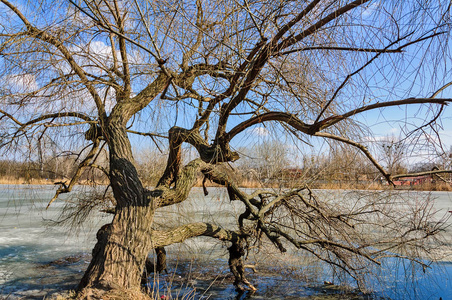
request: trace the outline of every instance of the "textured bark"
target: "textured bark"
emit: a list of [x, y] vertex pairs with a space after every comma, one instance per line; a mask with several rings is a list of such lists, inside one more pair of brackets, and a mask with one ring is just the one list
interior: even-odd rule
[[153, 231], [154, 241], [154, 245], [157, 247], [161, 247], [173, 244], [182, 242], [189, 238], [193, 237], [202, 236], [207, 236], [215, 238], [224, 241], [228, 241], [235, 242], [239, 239], [239, 235], [236, 232], [224, 229], [214, 224], [204, 223], [200, 222], [198, 223], [194, 223], [181, 226], [168, 231]]
[[195, 182], [199, 171], [211, 168], [210, 164], [206, 163], [201, 159], [196, 159], [185, 166], [176, 177], [176, 185], [173, 189], [163, 185], [152, 191], [146, 190], [142, 185], [135, 168], [130, 145], [125, 127], [121, 121], [116, 122], [110, 122], [104, 135], [110, 146], [110, 177], [112, 189], [117, 203], [115, 214], [112, 223], [103, 226], [97, 235], [98, 240], [93, 252], [93, 258], [78, 288], [80, 297], [87, 298], [97, 298], [102, 297], [102, 291], [108, 293], [113, 290], [139, 290], [148, 253], [153, 249], [183, 241], [188, 238], [202, 235], [209, 236], [222, 240], [235, 241], [238, 237], [236, 233], [225, 230], [215, 225], [199, 223], [185, 225], [166, 232], [152, 231], [152, 222], [156, 208], [181, 202], [186, 199]]
[[155, 263], [148, 257], [146, 260], [145, 267], [145, 271], [144, 269], [143, 275], [146, 276], [149, 274], [157, 272], [159, 273], [163, 271], [167, 271], [166, 256], [166, 251], [164, 247], [157, 247], [156, 249], [155, 247], [155, 252], [156, 256]]
[[82, 290], [85, 288], [94, 288], [107, 290], [114, 289], [124, 289], [139, 288], [141, 280], [141, 275], [146, 257], [152, 247], [149, 231], [152, 222], [153, 210], [149, 207], [126, 207], [120, 209], [116, 214], [112, 223], [104, 226], [98, 233], [98, 241], [93, 251], [93, 258], [77, 290]]
[[93, 258], [78, 288], [82, 295], [90, 295], [89, 289], [109, 291], [114, 290], [139, 290], [143, 269], [147, 255], [152, 248], [151, 227], [155, 210], [153, 206], [152, 198], [148, 196], [139, 179], [133, 161], [132, 153], [125, 126], [120, 123], [111, 122], [108, 127], [106, 137], [109, 141], [110, 149], [110, 173], [112, 189], [117, 203], [115, 215], [111, 224], [104, 225], [97, 235], [98, 240], [93, 252]]

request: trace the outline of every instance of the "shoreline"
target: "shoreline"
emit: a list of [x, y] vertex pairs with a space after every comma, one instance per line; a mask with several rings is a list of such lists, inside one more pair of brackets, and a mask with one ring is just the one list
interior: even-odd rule
[[[452, 192], [452, 185], [447, 183], [431, 184], [424, 184], [412, 186], [393, 186], [374, 183], [360, 183], [350, 182], [328, 183], [318, 183], [314, 182], [308, 187], [312, 189], [327, 190], [381, 190], [422, 191], [435, 191]], [[32, 179], [28, 181], [20, 179], [10, 179], [0, 178], [0, 185], [15, 185], [20, 186], [29, 185], [36, 186], [40, 185], [53, 186], [57, 186], [59, 181], [60, 183], [65, 179], [56, 179], [52, 180], [46, 179]], [[296, 183], [282, 184], [275, 182], [264, 184], [257, 181], [243, 181], [238, 187], [245, 188], [284, 188], [284, 189], [296, 187]], [[85, 181], [75, 184], [81, 186], [94, 186], [109, 185], [105, 182], [100, 182]], [[208, 182], [204, 185], [207, 187], [221, 187], [217, 184]], [[198, 180], [193, 187], [203, 187], [202, 180]]]

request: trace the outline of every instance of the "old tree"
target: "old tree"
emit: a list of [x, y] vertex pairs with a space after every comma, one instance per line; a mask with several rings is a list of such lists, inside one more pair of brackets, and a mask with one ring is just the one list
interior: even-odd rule
[[[306, 251], [357, 278], [368, 262], [378, 264], [381, 257], [392, 255], [413, 258], [428, 246], [440, 227], [428, 219], [429, 213], [397, 214], [386, 200], [370, 201], [352, 206], [328, 204], [314, 197], [302, 181], [297, 189], [277, 191], [262, 189], [251, 192], [240, 188], [233, 165], [241, 156], [234, 149], [235, 141], [257, 126], [273, 126], [276, 138], [284, 134], [314, 147], [322, 139], [351, 146], [364, 156], [389, 183], [393, 177], [374, 157], [363, 130], [377, 121], [371, 113], [402, 121], [407, 136], [419, 141], [437, 141], [441, 117], [450, 99], [443, 96], [448, 86], [448, 39], [450, 28], [450, 3], [446, 1], [385, 1], [355, 0], [272, 1], [258, 0], [228, 1], [205, 0], [181, 1], [104, 0], [28, 1], [0, 0], [0, 102], [0, 148], [5, 155], [36, 150], [45, 137], [51, 137], [54, 155], [75, 155], [78, 167], [69, 178], [59, 182], [53, 202], [62, 194], [70, 192], [86, 170], [97, 169], [105, 173], [112, 196], [104, 202], [114, 214], [111, 222], [99, 230], [91, 262], [78, 288], [79, 297], [101, 297], [119, 290], [138, 295], [146, 258], [151, 251], [203, 235], [228, 243], [230, 268], [241, 288], [254, 288], [245, 277], [242, 258], [251, 243], [264, 239], [283, 252], [290, 247]], [[225, 187], [231, 200], [243, 202], [235, 227], [204, 223], [181, 224], [168, 230], [155, 226], [154, 215], [162, 207], [177, 205], [186, 200], [199, 175]], [[166, 142], [167, 164], [155, 188], [146, 187], [138, 174], [132, 145], [137, 135]], [[191, 144], [199, 156], [187, 163], [182, 159], [181, 150]], [[372, 235], [363, 234], [370, 223], [377, 228]], [[102, 150], [108, 153], [107, 164], [100, 163]]]

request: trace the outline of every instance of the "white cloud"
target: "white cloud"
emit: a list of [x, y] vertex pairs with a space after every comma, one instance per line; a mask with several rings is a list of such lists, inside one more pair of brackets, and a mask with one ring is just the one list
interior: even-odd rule
[[394, 127], [387, 130], [387, 134], [385, 135], [379, 135], [367, 136], [363, 138], [365, 142], [375, 142], [379, 143], [384, 142], [398, 142], [400, 139], [400, 129]]
[[266, 128], [262, 127], [255, 127], [249, 130], [248, 131], [248, 132], [254, 135], [264, 137], [269, 135], [270, 134], [268, 130]]
[[438, 132], [438, 133], [441, 138], [441, 142], [448, 147], [452, 147], [452, 130], [445, 130]]
[[5, 82], [7, 87], [13, 92], [11, 93], [23, 93], [30, 92], [34, 91], [38, 89], [38, 84], [37, 84], [35, 76], [31, 74], [19, 74], [17, 75], [9, 75], [4, 77]]
[[391, 135], [395, 135], [399, 133], [399, 128], [394, 128], [394, 127], [390, 129], [389, 132]]
[[[111, 46], [102, 41], [92, 41], [87, 44], [77, 45], [69, 47], [69, 50], [76, 54], [77, 62], [81, 65], [92, 65], [92, 63], [99, 65], [103, 65], [104, 68], [108, 68], [112, 67], [114, 61], [113, 58], [113, 50]], [[138, 51], [129, 49], [127, 55], [129, 63], [138, 63], [142, 61], [141, 55]], [[115, 52], [117, 58], [120, 66], [121, 66], [121, 55], [120, 50], [117, 49]], [[95, 72], [95, 68], [90, 71]]]
[[388, 137], [386, 136], [367, 136], [363, 138], [365, 142], [381, 142], [388, 141]]
[[112, 55], [112, 49], [111, 47], [106, 45], [104, 42], [100, 41], [94, 41], [89, 44], [88, 52], [92, 54], [104, 57], [111, 57]]
[[363, 17], [367, 17], [371, 15], [376, 11], [379, 9], [380, 4], [376, 2], [369, 4], [368, 6], [364, 7], [362, 14]]

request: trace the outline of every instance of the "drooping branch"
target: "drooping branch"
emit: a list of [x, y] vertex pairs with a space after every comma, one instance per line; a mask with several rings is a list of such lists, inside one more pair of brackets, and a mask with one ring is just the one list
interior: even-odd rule
[[21, 122], [12, 115], [0, 109], [0, 113], [4, 115], [0, 117], [0, 119], [1, 119], [6, 116], [8, 118], [18, 125], [21, 126], [23, 126], [23, 123]]
[[284, 49], [289, 47], [300, 41], [306, 37], [314, 33], [325, 25], [357, 7], [371, 0], [356, 0], [341, 7], [324, 18], [320, 20], [311, 26], [300, 33], [294, 36], [290, 36], [281, 42], [273, 49], [273, 53], [277, 53]]
[[[127, 51], [126, 40], [124, 37], [125, 29], [125, 24], [126, 20], [122, 17], [118, 7], [117, 1], [114, 1], [114, 14], [120, 35], [118, 36], [119, 40], [119, 48], [121, 57], [122, 65], [122, 79], [124, 84], [121, 88], [121, 92], [117, 98], [117, 102], [121, 101], [129, 98], [132, 90], [131, 84], [131, 80], [130, 69], [128, 60], [129, 60]], [[107, 1], [104, 2], [108, 5]]]
[[35, 124], [41, 121], [43, 121], [49, 119], [53, 119], [65, 117], [69, 117], [78, 118], [87, 122], [93, 123], [93, 119], [89, 117], [89, 116], [82, 113], [76, 112], [63, 112], [48, 114], [43, 115], [23, 123], [21, 122], [12, 115], [0, 109], [0, 113], [7, 117], [20, 126], [20, 130], [24, 130], [27, 126]]
[[[45, 114], [33, 119], [23, 122], [21, 121], [11, 114], [10, 114], [5, 111], [0, 109], [0, 120], [5, 117], [9, 119], [18, 125], [8, 139], [5, 139], [3, 144], [0, 144], [0, 147], [10, 143], [14, 140], [22, 136], [26, 136], [28, 131], [27, 132], [27, 127], [37, 126], [44, 126], [44, 128], [54, 127], [59, 126], [75, 126], [79, 125], [88, 124], [92, 127], [97, 127], [98, 121], [93, 120], [87, 115], [81, 113], [75, 112], [63, 112], [57, 113]], [[59, 124], [55, 124], [54, 120], [59, 118], [77, 118], [83, 120], [82, 122], [76, 122]]]
[[106, 30], [118, 36], [120, 36], [127, 41], [136, 46], [140, 48], [153, 56], [158, 60], [158, 57], [154, 54], [152, 50], [146, 47], [132, 38], [118, 31], [113, 28], [107, 23], [101, 22], [103, 21], [99, 19], [95, 16], [94, 16], [78, 5], [75, 1], [71, 0], [68, 1], [81, 12], [94, 21], [97, 25]]
[[343, 120], [366, 111], [375, 110], [373, 109], [381, 108], [397, 106], [405, 105], [420, 104], [428, 104], [426, 103], [435, 104], [441, 104], [446, 105], [452, 101], [452, 98], [409, 98], [405, 99], [385, 102], [380, 102], [360, 107], [356, 109], [350, 111], [341, 115], [337, 115], [329, 117], [321, 121], [314, 123], [314, 126], [317, 127], [315, 131], [329, 127]]
[[[350, 79], [354, 76], [358, 74], [367, 67], [380, 57], [384, 52], [377, 52], [377, 54], [370, 59], [365, 63], [354, 71], [346, 76], [346, 77], [335, 91], [331, 97], [328, 101], [322, 108], [315, 121], [317, 123], [322, 117], [328, 108], [336, 98], [339, 93], [346, 85]], [[415, 41], [409, 42], [397, 48], [400, 50], [405, 48], [415, 43], [418, 43], [424, 40], [432, 38], [436, 36], [445, 33], [443, 32], [434, 32], [434, 33], [425, 37], [419, 39]], [[389, 49], [394, 45], [398, 44], [401, 41], [405, 39], [415, 32], [411, 32], [406, 35], [397, 39], [384, 48]]]
[[372, 155], [366, 147], [360, 143], [353, 141], [349, 139], [328, 133], [322, 132], [318, 132], [313, 135], [315, 136], [324, 137], [330, 139], [331, 139], [345, 143], [353, 146], [357, 148], [363, 153], [364, 153], [369, 160], [381, 173], [386, 179], [389, 183], [392, 183], [393, 176], [387, 172]]
[[128, 133], [136, 134], [137, 135], [146, 136], [150, 137], [158, 149], [161, 153], [163, 152], [160, 147], [158, 141], [157, 143], [156, 137], [161, 138], [168, 139], [168, 136], [163, 135], [155, 133], [147, 132], [140, 132], [132, 130], [127, 130]]
[[447, 105], [452, 99], [446, 98], [410, 98], [406, 99], [379, 103], [364, 106], [340, 115], [333, 116], [311, 125], [304, 123], [294, 115], [284, 112], [268, 112], [258, 116], [249, 119], [237, 125], [224, 135], [223, 143], [228, 143], [234, 137], [248, 128], [254, 125], [269, 121], [276, 121], [288, 124], [296, 130], [309, 135], [323, 137], [336, 140], [356, 147], [362, 151], [374, 166], [381, 172], [388, 182], [392, 183], [392, 179], [391, 174], [387, 173], [384, 169], [372, 155], [364, 145], [346, 138], [321, 131], [355, 115], [363, 112], [379, 108], [389, 107], [402, 105], [419, 104], [431, 103], [436, 104]]
[[48, 31], [39, 29], [31, 24], [25, 16], [13, 5], [9, 1], [5, 0], [0, 0], [3, 3], [9, 8], [19, 17], [26, 27], [29, 37], [38, 39], [55, 47], [59, 50], [71, 67], [74, 72], [78, 75], [82, 82], [93, 98], [96, 105], [101, 122], [106, 119], [106, 111], [103, 103], [95, 87], [91, 83], [88, 78], [85, 71], [79, 66], [71, 53], [63, 43], [61, 40], [51, 35]]
[[147, 21], [139, 4], [136, 0], [134, 0], [134, 2], [140, 15], [141, 20], [143, 23], [146, 29], [146, 31], [150, 40], [155, 51], [155, 54], [151, 52], [150, 53], [157, 61], [162, 68], [164, 60], [162, 58], [159, 47], [157, 45], [151, 32], [150, 27]]
[[[447, 103], [442, 105], [434, 117], [428, 122], [410, 132], [405, 135], [408, 137], [414, 133], [414, 132], [422, 130], [427, 127], [432, 125], [433, 124], [439, 119], [445, 108], [445, 107], [447, 104]], [[452, 86], [452, 82], [449, 82], [447, 83], [438, 89], [432, 94], [430, 98], [435, 98], [446, 89]]]
[[450, 98], [410, 98], [406, 99], [377, 103], [361, 107], [340, 115], [335, 115], [310, 125], [303, 122], [295, 115], [285, 112], [268, 112], [249, 119], [237, 125], [226, 134], [224, 136], [225, 141], [230, 141], [235, 136], [241, 132], [254, 125], [269, 121], [277, 121], [286, 123], [302, 133], [314, 135], [320, 131], [334, 125], [339, 122], [366, 111], [387, 107], [416, 104], [424, 104], [429, 103], [447, 105], [452, 99]]
[[100, 143], [99, 139], [95, 139], [93, 143], [92, 147], [89, 152], [79, 165], [78, 165], [75, 173], [68, 184], [65, 182], [57, 182], [60, 186], [55, 193], [54, 197], [50, 200], [46, 208], [47, 210], [51, 204], [57, 199], [60, 194], [67, 193], [71, 192], [73, 187], [77, 184], [82, 174], [84, 169], [94, 162], [97, 153], [99, 148]]
[[234, 137], [241, 132], [254, 125], [269, 121], [278, 121], [286, 123], [290, 125], [296, 129], [306, 134], [311, 134], [314, 127], [313, 125], [309, 125], [301, 121], [294, 115], [289, 113], [283, 112], [268, 112], [249, 119], [239, 124], [232, 129], [226, 134], [224, 138], [227, 143]]
[[299, 52], [317, 50], [328, 50], [345, 51], [356, 52], [377, 53], [399, 53], [403, 52], [402, 49], [396, 48], [398, 49], [385, 49], [363, 48], [347, 47], [331, 46], [315, 46], [311, 47], [305, 47], [297, 49], [290, 50], [278, 53], [274, 56], [281, 56]]
[[189, 61], [196, 52], [201, 44], [204, 35], [203, 33], [205, 24], [204, 21], [204, 15], [203, 10], [202, 3], [200, 0], [196, 0], [196, 10], [197, 8], [196, 16], [196, 20], [195, 25], [198, 31], [196, 35], [196, 40], [194, 44], [188, 47], [188, 51], [187, 51], [183, 54], [182, 61], [182, 69], [187, 70]]
[[220, 62], [216, 65], [202, 64], [197, 64], [190, 67], [178, 74], [171, 73], [167, 70], [166, 72], [159, 72], [157, 78], [135, 96], [129, 99], [123, 99], [123, 101], [118, 103], [114, 108], [111, 115], [112, 118], [119, 118], [126, 122], [134, 115], [145, 107], [154, 99], [165, 91], [171, 83], [183, 88], [190, 90], [193, 83], [196, 78], [203, 75], [214, 75], [219, 73], [225, 66], [225, 62]]
[[321, 2], [320, 0], [314, 0], [306, 6], [307, 7], [294, 18], [281, 28], [271, 41], [273, 44], [280, 40], [284, 35], [287, 32], [295, 25], [299, 22], [309, 13], [315, 8], [315, 6]]
[[[400, 230], [405, 226], [404, 231], [400, 231], [403, 235], [408, 235], [412, 232], [422, 231], [424, 227], [411, 228], [409, 223], [405, 223], [391, 212], [385, 209], [385, 202], [371, 203], [364, 202], [364, 206], [359, 206], [355, 208], [342, 210], [333, 206], [322, 204], [314, 198], [311, 191], [306, 188], [297, 189], [281, 194], [270, 192], [261, 192], [248, 195], [239, 189], [233, 179], [219, 166], [215, 166], [210, 169], [205, 169], [204, 174], [210, 179], [217, 183], [225, 185], [233, 190], [237, 199], [242, 201], [247, 208], [246, 212], [240, 216], [240, 228], [243, 228], [243, 220], [246, 219], [253, 223], [256, 228], [256, 232], [262, 231], [276, 247], [282, 251], [286, 249], [281, 239], [285, 240], [296, 247], [310, 252], [322, 260], [341, 268], [355, 278], [360, 269], [359, 264], [353, 257], [361, 257], [375, 264], [380, 264], [379, 258], [383, 252], [373, 248], [397, 244], [401, 246], [419, 241], [420, 237], [413, 237], [399, 241], [392, 237], [383, 241], [376, 239], [361, 239], [357, 232], [361, 225], [367, 224], [370, 215], [375, 214], [386, 220], [380, 225], [384, 228], [393, 222], [395, 227], [399, 226]], [[307, 198], [299, 192], [308, 190]], [[261, 195], [261, 200], [253, 198]], [[427, 229], [430, 236], [430, 231], [435, 229]], [[287, 218], [288, 213], [291, 217]], [[321, 255], [322, 251], [326, 254]], [[394, 224], [400, 222], [400, 225]]]
[[156, 137], [161, 138], [168, 139], [168, 136], [163, 135], [161, 134], [149, 132], [141, 132], [128, 129], [127, 132], [130, 133], [138, 135], [147, 136], [152, 137], [150, 138]]

